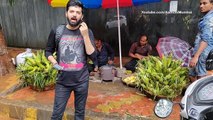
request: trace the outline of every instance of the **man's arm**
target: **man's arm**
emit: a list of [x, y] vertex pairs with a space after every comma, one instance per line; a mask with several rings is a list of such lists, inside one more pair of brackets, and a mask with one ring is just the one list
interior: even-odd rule
[[58, 63], [52, 55], [51, 55], [47, 57], [49, 58], [48, 59], [53, 65], [58, 64]]
[[109, 56], [109, 60], [113, 61], [114, 59], [114, 51], [111, 46], [107, 43], [105, 43], [107, 51], [109, 55], [108, 58]]
[[202, 40], [197, 51], [194, 56], [195, 57], [197, 57], [198, 58], [203, 51], [208, 45], [207, 42], [203, 41]]
[[203, 51], [208, 45], [205, 41], [201, 41], [201, 42], [198, 49], [193, 57], [190, 62], [190, 66], [193, 67], [195, 67], [197, 63], [198, 59], [200, 55]]
[[48, 60], [53, 64], [56, 64], [57, 62], [53, 56], [53, 52], [54, 53], [56, 48], [55, 37], [55, 31], [53, 30], [52, 29], [49, 35], [48, 40], [45, 51], [45, 55]]
[[94, 41], [94, 37], [91, 31], [90, 32], [85, 22], [82, 22], [79, 29], [80, 29], [81, 33], [83, 37], [85, 46], [86, 52], [89, 56], [90, 58], [93, 62], [94, 66], [95, 66], [94, 71], [97, 71], [98, 70], [98, 66], [97, 53], [95, 47]]
[[89, 54], [89, 57], [93, 62], [95, 68], [94, 69], [95, 72], [98, 71], [98, 66], [97, 53], [95, 50], [90, 56]]
[[137, 53], [136, 55], [131, 52], [129, 52], [129, 55], [130, 57], [138, 59]]
[[80, 31], [83, 37], [86, 51], [87, 54], [90, 55], [95, 51], [95, 49], [91, 42], [89, 34], [89, 31], [87, 26], [85, 22], [82, 22], [79, 29], [80, 29]]
[[202, 41], [200, 43], [198, 49], [191, 60], [189, 65], [192, 67], [195, 67], [199, 58], [200, 55], [207, 46], [208, 46], [209, 42], [211, 43], [212, 41], [212, 35], [213, 29], [211, 24], [208, 20], [208, 23], [207, 21], [201, 29], [201, 33], [200, 36]]
[[135, 55], [135, 50], [137, 46], [136, 47], [137, 43], [133, 43], [131, 46], [130, 50], [129, 51], [129, 56], [133, 58], [140, 59], [138, 55], [136, 53]]
[[153, 46], [149, 45], [148, 55], [151, 55], [152, 51], [152, 47]]
[[107, 43], [104, 43], [104, 45], [106, 48], [108, 55], [108, 64], [111, 65], [114, 63], [114, 51], [111, 46]]

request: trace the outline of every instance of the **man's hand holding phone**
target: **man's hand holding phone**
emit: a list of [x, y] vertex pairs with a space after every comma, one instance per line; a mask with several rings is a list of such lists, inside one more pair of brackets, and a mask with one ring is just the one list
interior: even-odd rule
[[86, 23], [82, 20], [82, 21], [79, 26], [80, 31], [83, 37], [89, 36], [88, 31], [88, 27]]
[[63, 67], [61, 66], [57, 63], [53, 65], [53, 69], [54, 68], [57, 70], [63, 70]]
[[86, 52], [88, 55], [92, 55], [90, 54], [94, 53], [95, 49], [95, 45], [94, 47], [93, 44], [91, 42], [89, 34], [89, 30], [87, 24], [84, 22], [83, 22], [78, 26], [80, 26], [79, 29], [84, 41]]

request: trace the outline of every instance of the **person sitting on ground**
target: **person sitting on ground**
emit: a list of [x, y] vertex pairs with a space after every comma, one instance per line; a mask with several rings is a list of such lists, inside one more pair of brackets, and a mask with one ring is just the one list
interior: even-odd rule
[[124, 67], [128, 70], [132, 70], [130, 71], [135, 72], [136, 64], [137, 66], [137, 61], [142, 59], [147, 56], [150, 55], [150, 54], [152, 50], [152, 48], [150, 44], [148, 44], [148, 39], [146, 35], [141, 35], [138, 41], [133, 43], [131, 46], [130, 50], [129, 51], [129, 56], [132, 58], [131, 61], [129, 61]]
[[100, 67], [104, 65], [113, 65], [114, 61], [113, 63], [114, 59], [114, 51], [110, 45], [108, 43], [104, 42], [100, 39], [95, 39], [95, 44], [97, 52], [97, 54], [98, 66], [93, 65], [95, 64], [91, 64], [89, 65], [90, 67], [89, 71], [91, 72], [92, 70], [96, 72], [97, 71], [97, 67], [99, 68]]

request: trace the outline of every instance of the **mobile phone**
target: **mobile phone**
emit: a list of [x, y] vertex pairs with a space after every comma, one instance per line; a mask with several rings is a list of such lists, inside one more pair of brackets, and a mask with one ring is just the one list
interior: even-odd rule
[[81, 19], [79, 23], [79, 27], [81, 27], [81, 23], [83, 22], [85, 22]]
[[82, 18], [79, 23], [80, 25], [83, 21], [84, 22]]

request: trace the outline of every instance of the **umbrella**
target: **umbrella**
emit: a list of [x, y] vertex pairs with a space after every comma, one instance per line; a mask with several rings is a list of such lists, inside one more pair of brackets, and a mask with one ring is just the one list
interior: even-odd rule
[[156, 48], [160, 57], [165, 56], [169, 56], [167, 55], [172, 54], [175, 59], [178, 59], [183, 61], [183, 66], [189, 66], [189, 63], [193, 52], [193, 48], [186, 42], [176, 37], [172, 37], [170, 36], [168, 37], [163, 37], [159, 39], [157, 44]]
[[53, 7], [65, 7], [67, 3], [69, 0], [47, 0], [49, 5], [51, 5]]
[[[81, 1], [85, 8], [101, 8], [99, 7], [106, 8], [116, 8], [117, 6], [117, 2], [119, 6], [120, 7], [127, 7], [135, 5], [133, 6], [135, 6], [143, 4], [156, 2], [160, 2], [161, 0], [78, 0]], [[70, 0], [47, 0], [49, 5], [51, 5], [53, 7], [65, 7], [67, 2]], [[164, 2], [168, 2], [171, 0], [163, 0]]]
[[[148, 3], [159, 2], [162, 0], [78, 0], [81, 1], [85, 8], [101, 8], [99, 7], [106, 8], [117, 8], [117, 12], [118, 28], [118, 32], [119, 48], [119, 55], [120, 67], [122, 70], [122, 63], [121, 46], [121, 40], [120, 23], [120, 17], [119, 8], [122, 7], [127, 7], [140, 5]], [[53, 7], [65, 7], [68, 0], [48, 0], [48, 3]]]

